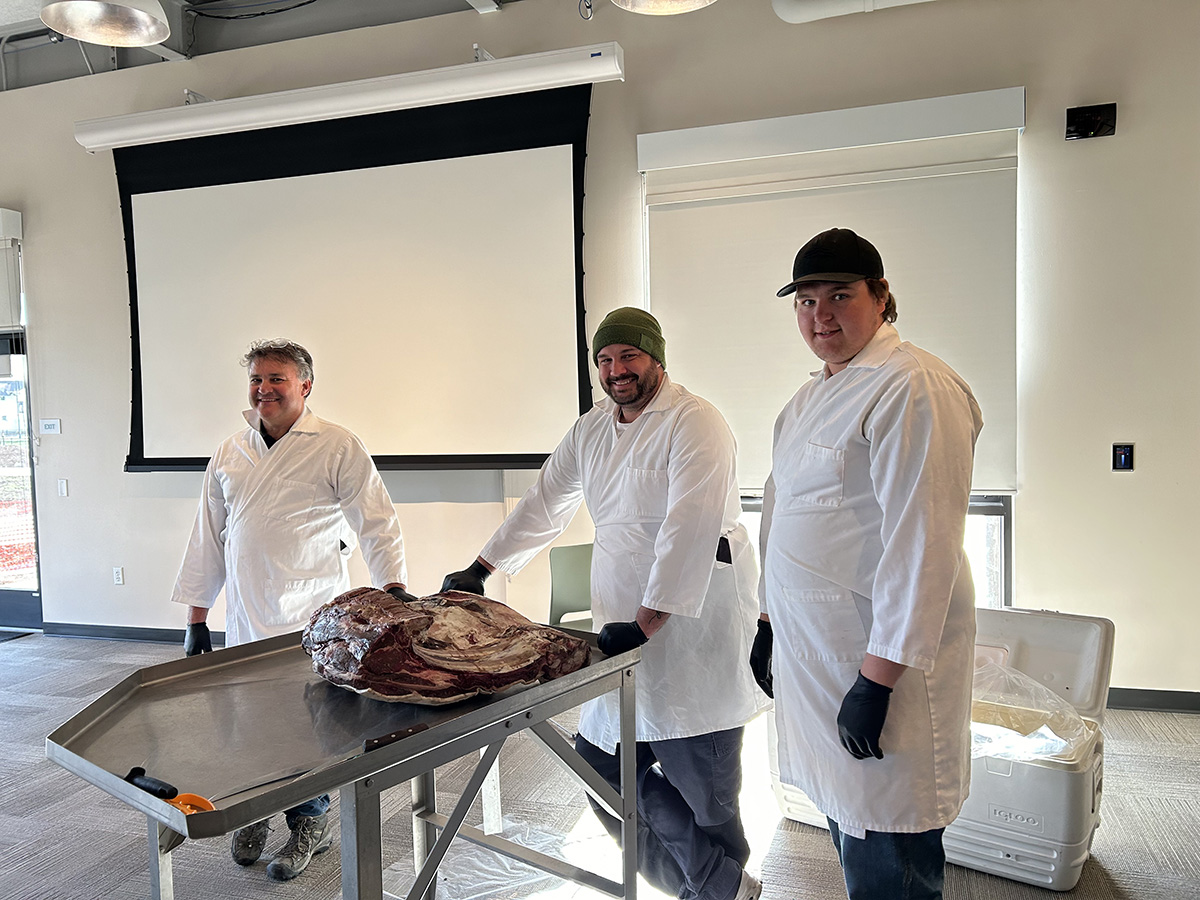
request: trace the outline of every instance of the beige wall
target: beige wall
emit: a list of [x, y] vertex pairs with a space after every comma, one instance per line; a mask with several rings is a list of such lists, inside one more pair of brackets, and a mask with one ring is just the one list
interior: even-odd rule
[[[1200, 364], [1191, 338], [1200, 318], [1186, 276], [1200, 246], [1200, 119], [1198, 111], [1200, 4], [1186, 0], [945, 0], [797, 26], [779, 21], [767, 0], [726, 0], [689, 16], [660, 19], [630, 15], [598, 0], [593, 21], [584, 23], [568, 0], [522, 0], [493, 15], [461, 13], [418, 22], [304, 40], [17, 90], [0, 96], [0, 205], [24, 212], [33, 416], [61, 417], [63, 434], [42, 439], [36, 465], [47, 621], [177, 628], [182, 616], [166, 602], [194, 508], [198, 474], [122, 474], [129, 420], [129, 326], [120, 220], [111, 157], [86, 155], [71, 138], [74, 120], [179, 105], [184, 87], [224, 98], [468, 62], [475, 41], [498, 57], [617, 39], [626, 51], [627, 81], [595, 88], [587, 186], [586, 287], [591, 318], [641, 297], [641, 225], [634, 136], [646, 132], [1022, 85], [1027, 88], [1028, 125], [1019, 145], [1019, 492], [1014, 504], [1017, 605], [1108, 616], [1117, 623], [1115, 686], [1200, 691], [1200, 666], [1193, 648], [1200, 610], [1191, 570], [1200, 488], [1190, 469], [1200, 455]], [[468, 561], [503, 514], [498, 475], [460, 495], [453, 475], [388, 475], [408, 535], [414, 586], [431, 590], [445, 570]], [[1113, 138], [1069, 143], [1062, 140], [1066, 107], [1117, 101], [1119, 130]], [[196, 357], [178, 371], [178, 402], [203, 389], [207, 361]], [[1119, 475], [1108, 471], [1113, 441], [1136, 441], [1138, 471]], [[522, 595], [518, 605], [536, 615], [544, 611], [544, 581]], [[55, 479], [70, 478], [71, 497], [56, 497]], [[125, 566], [127, 585], [111, 585], [113, 565]], [[196, 235], [196, 260], [204, 260], [206, 236]]]

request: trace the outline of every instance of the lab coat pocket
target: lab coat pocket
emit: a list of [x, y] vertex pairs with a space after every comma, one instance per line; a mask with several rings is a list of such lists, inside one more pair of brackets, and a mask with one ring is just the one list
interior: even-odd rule
[[832, 661], [861, 661], [867, 649], [867, 634], [851, 592], [841, 589], [808, 589], [782, 588], [779, 608], [772, 607], [772, 622], [777, 638], [791, 657], [802, 659]]
[[632, 466], [625, 469], [621, 476], [620, 496], [618, 505], [622, 516], [636, 520], [661, 520], [666, 517], [668, 492], [668, 475], [666, 469], [655, 469], [637, 468]]
[[308, 579], [268, 580], [264, 582], [264, 607], [262, 611], [262, 623], [269, 627], [293, 625], [298, 629], [303, 627], [314, 610], [333, 599], [338, 591], [338, 581], [325, 578]]
[[285, 521], [290, 525], [299, 525], [308, 522], [312, 515], [316, 496], [316, 485], [308, 483], [276, 478], [267, 494], [266, 502], [263, 507], [263, 515], [274, 520]]
[[650, 575], [655, 561], [653, 557], [641, 556], [632, 553], [629, 558], [631, 568], [636, 579], [637, 593], [639, 605], [648, 588]]
[[809, 441], [803, 446], [795, 463], [795, 470], [787, 481], [787, 499], [794, 505], [813, 505], [825, 507], [838, 507], [843, 501], [844, 449], [827, 447]]

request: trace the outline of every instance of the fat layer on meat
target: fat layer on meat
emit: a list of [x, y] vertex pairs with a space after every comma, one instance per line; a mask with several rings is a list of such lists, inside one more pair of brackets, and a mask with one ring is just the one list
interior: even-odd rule
[[587, 664], [591, 648], [586, 642], [549, 627], [533, 623], [509, 607], [479, 595], [455, 591], [438, 593], [406, 603], [383, 591], [364, 586], [343, 594], [314, 612], [303, 632], [302, 645], [312, 658], [314, 671], [333, 683], [379, 699], [433, 705], [451, 703], [479, 694], [561, 676]]

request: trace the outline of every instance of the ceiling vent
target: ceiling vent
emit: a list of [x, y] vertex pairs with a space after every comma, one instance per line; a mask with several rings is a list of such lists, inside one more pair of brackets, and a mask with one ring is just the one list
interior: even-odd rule
[[781, 19], [790, 23], [803, 23], [855, 13], [866, 12], [916, 3], [929, 2], [931, 0], [772, 0], [773, 9]]

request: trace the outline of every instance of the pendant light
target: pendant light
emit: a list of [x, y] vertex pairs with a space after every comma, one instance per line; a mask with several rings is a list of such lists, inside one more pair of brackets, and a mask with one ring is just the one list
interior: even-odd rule
[[614, 4], [620, 8], [631, 12], [650, 15], [672, 15], [690, 12], [708, 6], [716, 0], [611, 0]]
[[171, 35], [166, 15], [159, 0], [45, 0], [41, 10], [41, 19], [46, 26], [63, 35], [82, 42], [114, 47], [137, 47], [158, 44]]

